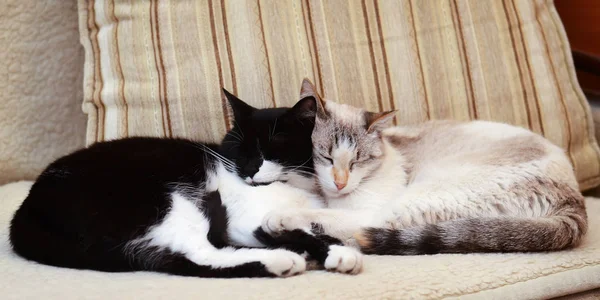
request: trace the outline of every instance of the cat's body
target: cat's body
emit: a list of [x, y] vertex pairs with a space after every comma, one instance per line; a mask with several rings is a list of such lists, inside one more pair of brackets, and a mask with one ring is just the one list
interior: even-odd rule
[[[238, 114], [236, 109], [245, 104], [236, 98], [231, 98], [239, 122], [247, 122], [246, 137], [238, 137], [242, 142], [254, 138], [263, 142], [251, 153], [244, 151], [226, 159], [231, 152], [219, 146], [180, 139], [132, 138], [98, 143], [57, 160], [41, 174], [11, 222], [10, 240], [15, 252], [28, 259], [55, 266], [116, 272], [123, 271], [154, 271], [187, 276], [212, 277], [242, 277], [289, 276], [303, 272], [306, 267], [306, 259], [294, 252], [281, 249], [252, 249], [239, 247], [272, 247], [285, 246], [299, 252], [306, 251], [328, 269], [351, 273], [360, 272], [361, 262], [359, 253], [346, 247], [324, 242], [303, 232], [293, 232], [296, 241], [268, 239], [258, 230], [265, 215], [272, 210], [293, 207], [323, 207], [322, 201], [310, 192], [279, 182], [293, 177], [297, 180], [304, 176], [293, 171], [301, 161], [306, 161], [312, 153], [294, 149], [291, 155], [277, 144], [290, 142], [264, 140], [256, 135], [279, 119], [279, 132], [302, 137], [307, 129], [309, 140], [312, 127], [306, 128], [296, 121], [303, 119], [306, 107], [301, 104], [291, 109], [252, 110]], [[247, 176], [266, 179], [259, 186], [248, 185]], [[268, 166], [274, 165], [274, 161], [287, 172], [274, 175]], [[249, 169], [244, 161], [257, 156], [261, 158]], [[267, 154], [273, 146], [280, 151]]]
[[434, 121], [415, 126], [387, 128], [385, 124], [392, 114], [372, 114], [360, 109], [328, 101], [321, 104], [313, 134], [315, 168], [322, 191], [327, 200], [328, 209], [274, 212], [265, 221], [263, 228], [271, 233], [284, 229], [305, 228], [311, 223], [319, 223], [323, 232], [341, 239], [350, 239], [353, 235], [364, 252], [379, 254], [413, 254], [451, 252], [526, 251], [559, 250], [577, 245], [587, 228], [587, 219], [583, 199], [570, 163], [563, 150], [538, 135], [524, 129], [504, 124], [480, 121], [463, 123], [443, 121]]
[[[221, 277], [275, 274], [280, 275], [284, 272], [300, 272], [304, 267], [302, 258], [296, 254], [281, 250], [274, 254], [270, 250], [225, 248], [230, 242], [258, 244], [257, 240], [242, 240], [236, 237], [252, 236], [252, 226], [260, 223], [261, 219], [246, 220], [248, 228], [246, 232], [238, 226], [227, 227], [228, 214], [224, 207], [243, 205], [253, 200], [251, 195], [245, 198], [243, 192], [260, 193], [263, 201], [273, 202], [287, 192], [285, 199], [304, 199], [296, 194], [302, 191], [271, 186], [250, 187], [209, 153], [218, 149], [217, 145], [204, 145], [190, 141], [142, 138], [127, 139], [97, 144], [56, 161], [43, 172], [33, 186], [28, 197], [15, 215], [11, 227], [11, 242], [15, 251], [25, 258], [56, 266], [107, 271], [127, 271], [152, 270], [181, 275]], [[217, 191], [224, 185], [241, 193], [221, 193]]]

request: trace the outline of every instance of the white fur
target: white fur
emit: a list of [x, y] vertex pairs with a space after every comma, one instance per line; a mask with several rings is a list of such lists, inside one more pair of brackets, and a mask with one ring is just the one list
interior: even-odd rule
[[270, 272], [278, 276], [292, 276], [306, 271], [306, 262], [304, 258], [293, 252], [280, 249], [271, 250], [261, 249], [238, 249], [227, 247], [228, 248], [217, 249], [203, 248], [197, 251], [191, 252], [186, 255], [190, 260], [199, 265], [209, 265], [215, 268], [224, 267], [229, 267], [251, 262], [261, 262], [266, 268]]
[[307, 230], [311, 229], [311, 223], [317, 223], [323, 226], [323, 229], [327, 234], [344, 240], [356, 233], [359, 229], [377, 224], [379, 225], [383, 224], [379, 222], [381, 215], [375, 213], [375, 210], [334, 209], [287, 208], [275, 210], [269, 213], [263, 220], [262, 227], [265, 232], [272, 234], [276, 234], [281, 231], [298, 229]]
[[311, 192], [315, 190], [315, 178], [311, 176], [309, 177], [303, 176], [299, 174], [292, 169], [288, 171], [281, 165], [272, 161], [264, 160], [258, 172], [251, 178], [247, 176], [244, 180], [247, 184], [260, 183], [267, 183], [277, 181], [283, 181], [294, 187]]
[[[366, 172], [362, 170], [351, 171], [348, 190], [353, 193], [349, 193], [342, 195], [329, 195], [328, 200], [328, 208], [350, 209], [366, 211], [370, 211], [377, 210], [381, 207], [390, 202], [403, 190], [407, 180], [406, 174], [401, 167], [405, 164], [405, 159], [401, 156], [393, 152], [389, 145], [384, 145], [385, 149], [389, 154], [384, 157], [379, 170], [370, 180], [361, 182], [364, 177]], [[325, 178], [323, 181], [328, 180], [326, 173], [317, 172], [318, 176]]]
[[176, 192], [171, 195], [172, 203], [171, 208], [161, 223], [152, 227], [145, 236], [130, 243], [129, 247], [157, 247], [184, 254], [189, 260], [199, 265], [215, 268], [226, 268], [252, 262], [261, 262], [268, 271], [278, 276], [291, 276], [305, 271], [306, 265], [305, 259], [293, 252], [284, 250], [244, 249], [225, 248], [217, 249], [206, 239], [209, 228], [209, 221], [198, 208], [194, 199], [188, 199]]
[[[176, 192], [171, 195], [172, 201], [171, 207], [162, 222], [152, 227], [144, 237], [130, 243], [130, 247], [156, 247], [169, 249], [174, 252], [182, 253], [194, 263], [219, 268], [230, 267], [251, 262], [261, 262], [272, 273], [278, 276], [289, 276], [303, 272], [306, 268], [305, 259], [295, 253], [285, 250], [247, 249], [236, 249], [228, 247], [217, 250], [207, 239], [210, 226], [209, 221], [198, 207], [202, 197], [195, 199], [186, 198], [183, 194]], [[262, 186], [250, 186], [236, 174], [227, 171], [223, 165], [219, 164], [214, 172], [208, 172], [203, 193], [219, 191], [222, 203], [226, 207], [229, 221], [228, 230], [230, 241], [233, 245], [251, 247], [265, 247], [254, 237], [253, 232], [258, 228], [271, 212], [285, 209], [314, 208], [323, 208], [324, 204], [319, 197], [305, 190], [280, 182], [276, 182]], [[362, 257], [357, 251], [340, 246], [330, 249], [333, 258], [327, 262], [328, 269], [353, 274], [360, 271], [362, 264]], [[277, 171], [278, 167], [273, 164], [267, 164], [265, 172]], [[305, 230], [310, 232], [310, 224]]]
[[[149, 246], [157, 246], [163, 248], [167, 248], [175, 252], [188, 253], [202, 248], [213, 247], [205, 238], [197, 238], [207, 234], [209, 227], [209, 222], [193, 201], [184, 197], [178, 193], [173, 193], [171, 196], [172, 201], [171, 208], [161, 223], [152, 227], [144, 238], [148, 241]], [[196, 238], [190, 238], [196, 236]]]
[[[171, 196], [171, 207], [162, 221], [152, 227], [145, 236], [130, 243], [129, 248], [136, 248], [156, 247], [182, 253], [189, 259], [197, 264], [211, 266], [215, 268], [230, 267], [250, 262], [260, 262], [266, 266], [267, 270], [279, 276], [293, 275], [304, 271], [306, 267], [305, 259], [295, 253], [283, 250], [216, 248], [206, 239], [210, 228], [209, 221], [198, 207], [201, 197], [197, 199], [190, 199], [175, 191]], [[311, 207], [315, 208], [323, 206], [321, 200], [309, 192], [278, 182], [265, 186], [251, 187], [236, 175], [226, 170], [220, 163], [215, 172], [209, 172], [204, 192], [219, 190], [222, 202], [226, 207], [230, 222], [228, 228], [231, 241], [234, 245], [254, 247], [265, 247], [253, 237], [253, 231], [260, 227], [262, 220], [267, 213], [278, 208], [287, 207]]]
[[347, 124], [364, 125], [364, 120], [362, 114], [362, 109], [357, 108], [346, 104], [335, 103], [328, 101], [324, 103], [326, 104], [326, 109], [338, 118], [339, 122]]
[[294, 207], [308, 207], [313, 208], [324, 207], [323, 202], [315, 195], [307, 191], [279, 182], [275, 182], [268, 185], [252, 187], [248, 185], [235, 174], [226, 171], [224, 167], [220, 166], [217, 170], [218, 178], [218, 189], [221, 196], [222, 203], [226, 206], [229, 220], [228, 232], [232, 243], [236, 245], [243, 246], [260, 247], [264, 246], [255, 239], [252, 232], [260, 226], [264, 217], [271, 211], [278, 209]]
[[335, 245], [331, 245], [329, 248], [328, 255], [325, 261], [324, 266], [327, 270], [334, 270], [341, 273], [358, 274], [362, 270], [363, 262], [362, 254], [356, 249], [344, 246]]
[[298, 174], [290, 171], [284, 179], [286, 180], [289, 185], [308, 191], [314, 191], [316, 188], [316, 180], [314, 176], [308, 177]]
[[[303, 228], [314, 222], [322, 225], [325, 232], [345, 241], [364, 227], [386, 227], [399, 228], [460, 218], [479, 217], [495, 217], [505, 214], [534, 217], [544, 216], [553, 204], [544, 196], [531, 204], [521, 195], [511, 195], [509, 188], [536, 178], [546, 178], [553, 181], [567, 184], [577, 191], [577, 184], [570, 163], [563, 150], [530, 131], [506, 124], [482, 121], [465, 123], [429, 123], [422, 126], [389, 128], [382, 132], [383, 137], [397, 135], [409, 142], [417, 136], [424, 137], [401, 150], [382, 139], [382, 161], [376, 170], [351, 169], [346, 188], [338, 191], [334, 184], [333, 167], [345, 167], [353, 157], [348, 157], [353, 153], [352, 144], [342, 141], [332, 149], [333, 166], [327, 163], [316, 164], [315, 169], [319, 182], [326, 197], [328, 209], [279, 211], [270, 214], [263, 223], [263, 229], [273, 232]], [[531, 147], [544, 152], [530, 161], [520, 161], [516, 153], [515, 163], [495, 164], [495, 157], [506, 160], [511, 158], [498, 153], [497, 148], [516, 141], [520, 147], [531, 141]], [[360, 115], [343, 105], [327, 102], [327, 109], [340, 124], [353, 118], [344, 114]], [[330, 125], [320, 137], [324, 143], [332, 130]], [[321, 121], [316, 124], [315, 131], [326, 124]], [[411, 179], [406, 172], [406, 167], [412, 168]]]
[[283, 166], [277, 163], [267, 160], [263, 160], [263, 161], [257, 173], [251, 178], [246, 178], [246, 183], [267, 183], [279, 180], [281, 178], [283, 171]]

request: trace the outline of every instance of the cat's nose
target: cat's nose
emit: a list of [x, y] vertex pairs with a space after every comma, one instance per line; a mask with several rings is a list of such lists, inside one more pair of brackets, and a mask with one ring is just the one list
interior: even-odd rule
[[342, 190], [345, 186], [346, 188], [347, 183], [348, 182], [334, 182], [338, 190]]
[[251, 178], [259, 171], [259, 167], [257, 166], [247, 166], [243, 169], [243, 173], [249, 177]]
[[247, 176], [251, 178], [258, 172], [262, 163], [262, 161], [255, 161], [247, 164], [243, 169], [243, 173]]
[[338, 191], [343, 189], [347, 185], [349, 174], [349, 170], [345, 169], [339, 169], [334, 167], [332, 170], [334, 182], [338, 190]]

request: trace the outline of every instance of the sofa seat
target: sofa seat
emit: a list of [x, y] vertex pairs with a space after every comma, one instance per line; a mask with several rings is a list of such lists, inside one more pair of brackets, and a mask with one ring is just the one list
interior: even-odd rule
[[8, 228], [11, 217], [28, 192], [32, 182], [16, 182], [0, 187], [0, 288], [3, 299], [247, 299], [379, 299], [434, 299], [449, 298], [472, 299], [545, 299], [589, 291], [600, 287], [600, 199], [587, 198], [588, 213], [590, 217], [588, 234], [580, 248], [561, 252], [528, 254], [485, 254], [405, 256], [401, 257], [383, 256], [366, 256], [363, 273], [355, 276], [316, 271], [285, 279], [211, 279], [180, 277], [148, 272], [122, 273], [109, 273], [66, 269], [42, 265], [22, 259], [11, 251], [8, 241]]

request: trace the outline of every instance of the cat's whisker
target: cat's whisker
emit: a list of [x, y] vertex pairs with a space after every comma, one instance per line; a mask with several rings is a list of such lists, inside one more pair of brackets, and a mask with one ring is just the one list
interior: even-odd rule
[[274, 136], [275, 131], [276, 129], [278, 118], [275, 118], [273, 129], [270, 131], [269, 140], [271, 141]]
[[311, 177], [315, 175], [316, 174], [304, 171], [294, 171], [291, 173], [299, 174], [303, 174]]
[[237, 133], [233, 131], [231, 131], [226, 134], [226, 135], [230, 136], [234, 138], [240, 142], [242, 142], [242, 137]]
[[293, 169], [288, 169], [283, 171], [288, 172], [302, 172], [314, 174], [316, 173], [312, 170], [314, 169], [307, 169], [295, 168]]
[[272, 140], [272, 133], [271, 126], [269, 123], [268, 128], [269, 126], [268, 133], [269, 131], [269, 136], [268, 138], [270, 143]]
[[311, 170], [314, 168], [307, 166], [297, 165], [299, 166], [288, 166], [285, 168], [290, 169], [311, 169]]
[[196, 144], [196, 147], [204, 151], [205, 154], [210, 154], [222, 163], [227, 166], [234, 170], [238, 168], [237, 167], [234, 162], [231, 161], [215, 151], [201, 144]]
[[298, 166], [292, 167], [294, 168], [289, 171], [294, 171], [300, 168], [304, 167], [305, 168], [309, 168], [304, 166], [304, 165], [309, 162], [312, 158], [312, 154], [310, 157], [301, 164]]
[[286, 173], [293, 173], [304, 174], [313, 176], [315, 175], [314, 171], [310, 170], [307, 170], [296, 169], [292, 170], [285, 170]]
[[285, 170], [285, 172], [292, 173], [292, 172], [299, 173], [310, 174], [315, 175], [315, 173], [311, 170], [294, 169], [292, 170]]

